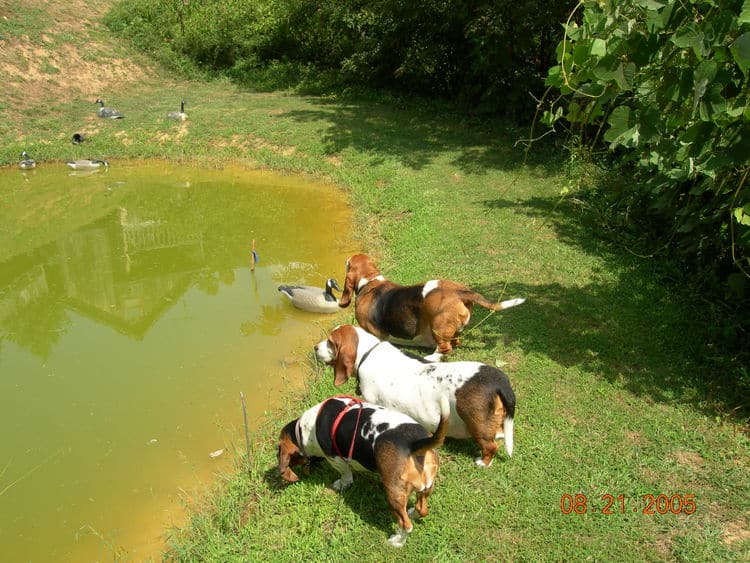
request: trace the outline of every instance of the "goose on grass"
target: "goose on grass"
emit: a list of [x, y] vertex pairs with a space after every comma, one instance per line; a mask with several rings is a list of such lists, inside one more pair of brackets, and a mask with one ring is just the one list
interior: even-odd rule
[[185, 121], [188, 117], [184, 110], [185, 105], [185, 101], [181, 99], [180, 107], [180, 111], [173, 111], [168, 113], [167, 116], [168, 119], [180, 121]]
[[124, 118], [124, 115], [119, 111], [115, 109], [111, 108], [105, 107], [104, 102], [100, 97], [94, 102], [100, 106], [97, 111], [97, 115], [102, 118], [119, 119]]

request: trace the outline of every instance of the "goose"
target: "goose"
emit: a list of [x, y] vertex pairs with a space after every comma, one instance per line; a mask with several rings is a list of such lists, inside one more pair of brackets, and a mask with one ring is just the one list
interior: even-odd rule
[[123, 114], [117, 110], [112, 108], [108, 108], [104, 106], [104, 102], [100, 97], [94, 102], [100, 106], [97, 112], [97, 116], [104, 118], [118, 119], [125, 118]]
[[21, 152], [21, 160], [19, 163], [19, 167], [24, 170], [32, 169], [36, 167], [36, 163], [35, 160], [31, 159], [26, 151]]
[[278, 291], [288, 298], [295, 307], [309, 312], [318, 313], [334, 313], [339, 310], [338, 301], [333, 293], [333, 289], [341, 291], [335, 279], [329, 278], [326, 282], [325, 289], [313, 286], [281, 285], [278, 287]]
[[79, 133], [75, 133], [71, 138], [71, 143], [75, 144], [79, 144], [85, 141], [85, 137], [83, 134]]
[[74, 170], [95, 170], [101, 168], [101, 167], [108, 168], [109, 165], [107, 161], [98, 159], [93, 160], [81, 159], [66, 162], [67, 166]]
[[180, 107], [180, 112], [174, 111], [167, 113], [167, 118], [174, 120], [183, 121], [187, 119], [187, 115], [184, 110], [185, 102], [184, 100], [181, 100]]

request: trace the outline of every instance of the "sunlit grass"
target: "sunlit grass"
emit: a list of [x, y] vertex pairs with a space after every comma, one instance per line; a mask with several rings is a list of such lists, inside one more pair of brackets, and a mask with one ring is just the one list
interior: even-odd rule
[[[333, 389], [330, 372], [310, 362], [307, 392], [289, 395], [287, 408], [269, 414], [265, 426], [252, 436], [251, 472], [245, 471], [243, 438], [237, 434], [237, 471], [219, 477], [215, 493], [194, 499], [190, 526], [170, 532], [169, 555], [180, 560], [514, 560], [741, 560], [750, 554], [747, 513], [750, 508], [748, 440], [743, 427], [728, 413], [739, 401], [704, 360], [707, 354], [700, 304], [655, 281], [650, 263], [619, 252], [600, 240], [571, 200], [559, 196], [567, 180], [562, 159], [552, 146], [539, 146], [527, 163], [515, 141], [525, 133], [500, 122], [472, 120], [431, 102], [395, 102], [389, 97], [298, 96], [288, 92], [253, 92], [225, 82], [182, 81], [157, 71], [147, 79], [101, 93], [107, 103], [127, 115], [123, 121], [97, 119], [93, 98], [62, 99], [45, 106], [0, 106], [12, 119], [0, 126], [0, 163], [12, 165], [24, 149], [43, 166], [60, 166], [69, 158], [138, 158], [189, 161], [220, 169], [229, 162], [332, 180], [347, 189], [357, 216], [353, 229], [363, 250], [376, 256], [386, 276], [406, 284], [442, 276], [464, 282], [493, 299], [521, 296], [528, 300], [521, 307], [490, 315], [479, 307], [455, 357], [500, 365], [508, 372], [518, 397], [516, 450], [512, 460], [501, 455], [487, 471], [474, 467], [475, 446], [471, 442], [449, 441], [442, 451], [442, 466], [429, 517], [418, 523], [402, 551], [391, 550], [385, 540], [395, 527], [376, 478], [359, 476], [342, 498], [329, 488], [336, 475], [323, 463], [297, 485], [280, 487], [275, 470], [275, 440], [282, 425], [325, 396], [355, 388]], [[695, 514], [643, 514], [645, 494], [696, 495]], [[563, 495], [583, 494], [598, 512], [563, 514], [559, 501]], [[628, 511], [602, 515], [602, 495], [624, 496]], [[189, 121], [177, 124], [164, 117], [185, 99]], [[84, 132], [89, 139], [78, 147], [69, 143], [71, 133]], [[318, 326], [311, 328], [311, 345], [321, 336]]]

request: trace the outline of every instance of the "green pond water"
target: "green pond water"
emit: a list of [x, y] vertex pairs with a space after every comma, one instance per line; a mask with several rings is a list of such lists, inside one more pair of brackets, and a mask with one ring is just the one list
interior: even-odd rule
[[[150, 162], [112, 162], [109, 170], [89, 174], [73, 173], [60, 163], [45, 164], [32, 171], [0, 170], [0, 524], [1, 561], [80, 561], [158, 558], [168, 526], [184, 523], [184, 501], [211, 481], [217, 470], [231, 470], [232, 446], [245, 450], [240, 392], [247, 396], [249, 423], [257, 424], [268, 408], [290, 398], [290, 386], [299, 385], [304, 369], [286, 367], [305, 353], [335, 318], [296, 311], [276, 290], [280, 282], [322, 285], [329, 275], [343, 282], [344, 261], [354, 250], [350, 238], [351, 214], [339, 190], [293, 177], [251, 172], [237, 168], [203, 169]], [[260, 260], [253, 271], [251, 250], [254, 239]], [[229, 450], [216, 458], [208, 455], [222, 449]]]

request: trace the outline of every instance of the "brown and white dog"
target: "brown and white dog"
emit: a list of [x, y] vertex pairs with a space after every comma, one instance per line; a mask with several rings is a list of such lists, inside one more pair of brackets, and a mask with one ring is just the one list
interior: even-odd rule
[[494, 311], [506, 309], [523, 303], [525, 299], [520, 298], [494, 303], [463, 285], [449, 280], [431, 280], [423, 284], [402, 286], [386, 279], [369, 256], [361, 253], [347, 259], [345, 285], [339, 303], [342, 308], [347, 307], [355, 294], [355, 316], [359, 325], [379, 338], [403, 341], [422, 347], [436, 347], [434, 354], [427, 357], [431, 360], [439, 360], [443, 354], [448, 354], [459, 341], [459, 335], [469, 322], [474, 303]]
[[[447, 400], [441, 399], [435, 406], [441, 419], [433, 436], [424, 427], [405, 414], [348, 396], [334, 396], [312, 407], [282, 429], [278, 446], [278, 465], [282, 479], [289, 483], [298, 481], [298, 477], [289, 467], [305, 462], [309, 457], [324, 457], [342, 476], [332, 484], [335, 490], [342, 491], [353, 482], [352, 470], [376, 472], [380, 475], [388, 502], [397, 520], [399, 530], [387, 540], [394, 547], [402, 547], [413, 527], [409, 517], [415, 509], [421, 517], [428, 514], [427, 497], [432, 493], [439, 464], [436, 450], [444, 441], [450, 408]], [[414, 508], [407, 511], [407, 503], [414, 490], [417, 498]]]
[[429, 430], [435, 429], [442, 418], [437, 406], [446, 397], [450, 404], [450, 419], [446, 436], [457, 438], [472, 438], [481, 446], [482, 455], [475, 460], [477, 465], [485, 467], [490, 465], [498, 448], [496, 438], [503, 438], [507, 455], [512, 456], [514, 419], [516, 399], [507, 375], [497, 368], [478, 362], [465, 361], [449, 362], [429, 362], [415, 356], [407, 355], [388, 342], [379, 340], [361, 328], [351, 325], [343, 325], [334, 329], [328, 338], [315, 346], [315, 352], [318, 359], [334, 367], [334, 385], [341, 385], [353, 374], [357, 377], [359, 390], [365, 400], [391, 408], [410, 416]]

